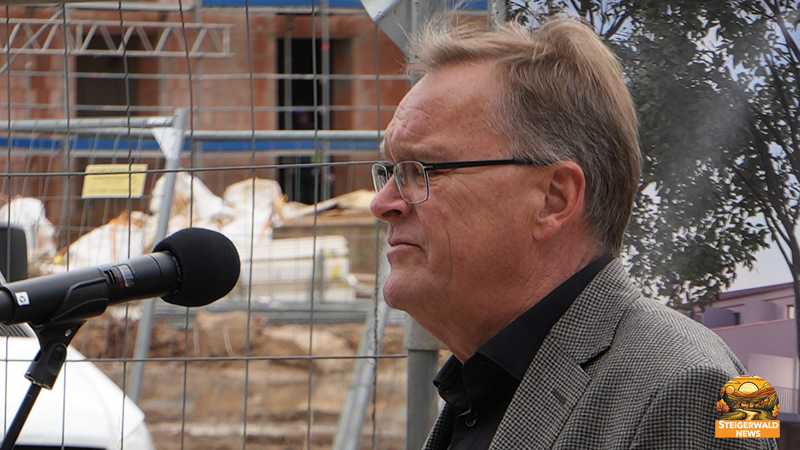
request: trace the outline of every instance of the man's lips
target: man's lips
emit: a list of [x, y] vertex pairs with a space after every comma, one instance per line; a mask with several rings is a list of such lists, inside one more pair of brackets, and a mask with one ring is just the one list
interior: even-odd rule
[[409, 256], [416, 253], [419, 248], [410, 244], [402, 243], [389, 247], [386, 252], [386, 255], [389, 259], [390, 265], [394, 262], [398, 261], [398, 259], [404, 259]]
[[415, 240], [410, 238], [394, 236], [390, 236], [387, 238], [387, 242], [391, 247], [404, 245], [419, 246], [415, 242]]
[[408, 240], [402, 239], [394, 239], [394, 238], [387, 241], [390, 247], [388, 250], [388, 253], [392, 253], [400, 251], [411, 248], [419, 248], [420, 246], [415, 244]]

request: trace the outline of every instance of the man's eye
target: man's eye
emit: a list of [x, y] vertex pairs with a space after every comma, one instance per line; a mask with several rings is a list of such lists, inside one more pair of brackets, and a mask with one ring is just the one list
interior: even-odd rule
[[399, 182], [404, 186], [408, 184], [406, 176], [401, 172], [396, 172], [395, 176], [396, 176]]

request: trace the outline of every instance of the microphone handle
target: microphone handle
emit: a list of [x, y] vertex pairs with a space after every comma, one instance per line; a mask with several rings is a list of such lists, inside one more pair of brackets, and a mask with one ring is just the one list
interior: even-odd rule
[[37, 324], [84, 319], [102, 314], [108, 305], [139, 299], [164, 296], [175, 292], [180, 285], [180, 270], [174, 258], [168, 252], [157, 252], [128, 260], [98, 267], [91, 267], [19, 281], [0, 286], [0, 322], [7, 324], [27, 322]]
[[116, 304], [132, 300], [161, 297], [177, 292], [181, 286], [181, 271], [178, 261], [170, 252], [161, 251], [147, 254], [122, 262], [113, 263], [100, 268], [110, 280], [109, 285], [110, 304]]

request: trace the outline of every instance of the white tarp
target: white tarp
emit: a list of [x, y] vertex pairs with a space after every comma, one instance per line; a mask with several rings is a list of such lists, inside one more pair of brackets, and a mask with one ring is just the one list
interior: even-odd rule
[[[229, 185], [220, 198], [198, 179], [185, 172], [177, 172], [167, 234], [192, 226], [216, 230], [227, 236], [236, 246], [242, 261], [241, 281], [230, 295], [240, 299], [249, 297], [261, 301], [281, 300], [288, 301], [306, 301], [310, 294], [312, 273], [317, 279], [317, 284], [335, 292], [321, 297], [347, 301], [355, 297], [353, 286], [349, 285], [349, 251], [346, 239], [341, 236], [302, 237], [273, 240], [273, 228], [300, 217], [334, 207], [346, 208], [356, 200], [360, 208], [369, 203], [363, 194], [350, 194], [312, 206], [295, 204], [286, 205], [278, 182], [267, 179], [248, 179]], [[122, 214], [85, 234], [59, 253], [55, 251], [55, 228], [46, 218], [43, 204], [38, 199], [20, 198], [0, 209], [0, 215], [7, 208], [11, 207], [12, 219], [24, 227], [29, 240], [29, 255], [39, 255], [42, 274], [53, 273], [106, 264], [146, 254], [153, 246], [159, 211], [164, 198], [164, 176], [155, 183], [149, 206], [149, 214], [141, 211]]]

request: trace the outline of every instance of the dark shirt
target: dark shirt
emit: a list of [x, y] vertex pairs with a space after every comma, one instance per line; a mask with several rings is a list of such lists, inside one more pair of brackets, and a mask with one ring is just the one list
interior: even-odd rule
[[434, 385], [438, 388], [439, 394], [455, 411], [456, 420], [449, 450], [478, 449], [487, 449], [513, 396], [536, 353], [550, 330], [589, 283], [613, 257], [608, 254], [593, 261], [555, 289], [512, 322], [478, 349], [475, 354], [462, 363], [453, 355], [447, 360], [434, 379]]

